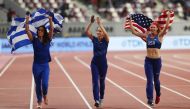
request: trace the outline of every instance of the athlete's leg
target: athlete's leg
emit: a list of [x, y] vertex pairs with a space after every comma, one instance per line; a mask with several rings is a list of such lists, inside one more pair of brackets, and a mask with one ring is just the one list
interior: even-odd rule
[[108, 68], [107, 64], [104, 64], [104, 66], [102, 66], [99, 72], [100, 74], [100, 99], [103, 99], [104, 98], [105, 86], [105, 80], [107, 72], [107, 68]]
[[148, 58], [146, 58], [145, 61], [145, 66], [144, 64], [146, 79], [147, 77], [146, 91], [147, 98], [149, 102], [152, 102], [153, 100], [153, 67], [150, 59]]
[[47, 104], [48, 104], [47, 93], [48, 93], [48, 89], [49, 77], [49, 73], [50, 71], [49, 64], [47, 63], [43, 65], [44, 69], [42, 76], [42, 87], [43, 91], [44, 103]]
[[160, 87], [160, 82], [159, 78], [162, 65], [161, 63], [161, 59], [157, 59], [159, 60], [155, 60], [153, 68], [154, 78], [154, 82], [156, 93], [156, 98], [155, 103], [158, 104], [160, 100], [160, 94], [161, 96]]
[[92, 78], [93, 92], [94, 99], [95, 101], [99, 101], [100, 97], [99, 99], [99, 83], [98, 82], [99, 78], [99, 74], [98, 70], [99, 72], [97, 65], [96, 65], [93, 63], [91, 63], [91, 68]]
[[33, 74], [35, 82], [36, 87], [35, 87], [37, 99], [37, 102], [40, 103], [42, 102], [42, 96], [41, 83], [42, 73], [42, 69], [40, 65], [41, 64], [37, 64], [33, 63]]

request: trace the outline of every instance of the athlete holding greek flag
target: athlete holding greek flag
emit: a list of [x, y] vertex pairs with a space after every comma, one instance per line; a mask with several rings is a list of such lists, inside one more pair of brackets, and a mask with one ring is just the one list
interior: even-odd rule
[[25, 29], [28, 36], [28, 37], [32, 43], [34, 51], [34, 56], [33, 67], [32, 69], [35, 82], [36, 86], [36, 90], [37, 102], [37, 108], [42, 108], [42, 96], [44, 100], [44, 102], [47, 106], [48, 102], [47, 94], [48, 92], [48, 85], [50, 69], [49, 66], [49, 62], [51, 61], [50, 50], [50, 43], [52, 39], [53, 35], [53, 30], [54, 32], [52, 17], [48, 17], [50, 25], [50, 29], [48, 33], [44, 25], [41, 26], [37, 28], [37, 37], [33, 37], [32, 33], [30, 32], [29, 25], [29, 16], [27, 16], [26, 19], [26, 24]]

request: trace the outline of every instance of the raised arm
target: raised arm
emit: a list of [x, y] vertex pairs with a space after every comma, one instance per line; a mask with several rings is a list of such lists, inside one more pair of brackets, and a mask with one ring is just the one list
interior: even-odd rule
[[147, 34], [145, 33], [141, 33], [137, 32], [133, 26], [131, 18], [130, 17], [129, 21], [132, 34], [133, 34], [139, 37], [144, 41], [146, 42], [146, 38]]
[[106, 41], [109, 43], [109, 36], [104, 27], [99, 17], [97, 17], [96, 21], [97, 19], [97, 23], [104, 34], [106, 36], [104, 36]]
[[90, 22], [87, 26], [85, 32], [88, 37], [92, 40], [93, 38], [93, 36], [91, 32], [90, 33], [90, 28], [94, 22], [95, 21], [94, 16], [91, 16]]
[[30, 39], [31, 42], [33, 39], [32, 33], [30, 32], [29, 27], [29, 16], [26, 16], [26, 18], [25, 29], [29, 39]]
[[171, 15], [168, 9], [167, 14], [167, 19], [165, 27], [162, 29], [158, 35], [158, 36], [162, 38], [164, 35], [168, 27], [170, 22], [170, 17]]
[[54, 32], [54, 30], [52, 18], [51, 16], [47, 17], [49, 18], [50, 28], [48, 35], [49, 38], [52, 39]]

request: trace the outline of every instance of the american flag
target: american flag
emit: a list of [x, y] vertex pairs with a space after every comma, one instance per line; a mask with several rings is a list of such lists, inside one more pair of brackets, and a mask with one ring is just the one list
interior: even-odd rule
[[[132, 14], [130, 15], [132, 22], [132, 24], [136, 31], [140, 32], [141, 33], [145, 33], [150, 26], [153, 21], [151, 20], [153, 19], [151, 19], [146, 16], [142, 14]], [[130, 29], [129, 17], [126, 18], [125, 29], [127, 29], [125, 30]]]
[[[154, 22], [153, 20], [142, 14], [131, 14], [130, 16], [132, 20], [133, 28], [134, 26], [135, 30], [141, 33], [146, 33], [146, 31], [148, 31], [150, 26], [152, 22]], [[161, 30], [165, 27], [167, 19], [167, 11], [169, 10], [166, 10], [162, 11], [161, 15], [155, 20], [158, 24]], [[168, 27], [166, 31], [167, 32], [173, 22], [174, 17], [174, 13], [173, 11], [169, 11], [170, 13], [170, 22]], [[130, 29], [129, 18], [128, 16], [126, 19], [125, 25], [124, 29], [125, 27], [125, 31], [126, 30]]]
[[[167, 11], [169, 10], [166, 10], [162, 11], [161, 15], [154, 21], [157, 21], [161, 30], [165, 27], [167, 19]], [[171, 26], [172, 22], [173, 24], [174, 16], [174, 11], [169, 11], [170, 13], [170, 17], [169, 22], [170, 22], [168, 27], [165, 33], [166, 34]]]

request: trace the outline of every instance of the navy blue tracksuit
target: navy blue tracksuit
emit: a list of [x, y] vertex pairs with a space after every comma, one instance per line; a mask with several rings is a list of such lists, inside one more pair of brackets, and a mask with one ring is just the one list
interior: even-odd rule
[[103, 38], [101, 42], [98, 41], [98, 38], [94, 37], [93, 38], [92, 40], [93, 44], [93, 53], [94, 55], [91, 62], [91, 70], [92, 76], [93, 92], [94, 99], [95, 101], [99, 101], [99, 100], [104, 98], [105, 82], [106, 75], [108, 66], [107, 64], [107, 60], [106, 55], [107, 54], [108, 42], [104, 39]]
[[47, 95], [48, 89], [49, 73], [50, 72], [49, 63], [51, 60], [50, 52], [49, 50], [50, 46], [50, 42], [48, 42], [48, 43], [44, 45], [38, 38], [34, 38], [32, 42], [34, 51], [34, 59], [33, 66], [32, 71], [33, 69], [33, 74], [36, 86], [36, 94], [38, 103], [42, 102], [42, 96], [43, 96]]
[[160, 71], [162, 66], [161, 62], [161, 58], [156, 59], [152, 59], [147, 57], [145, 59], [145, 64], [144, 66], [145, 70], [145, 74], [147, 79], [146, 92], [147, 98], [149, 101], [153, 101], [153, 82], [154, 80], [154, 85], [156, 93], [156, 96], [160, 96], [160, 79], [159, 81]]
[[[156, 96], [160, 96], [161, 92], [160, 94], [160, 82], [159, 78], [162, 65], [162, 61], [161, 58], [155, 58], [157, 59], [146, 57], [145, 59], [144, 70], [145, 68], [145, 73], [147, 80], [146, 89], [146, 93], [148, 101], [153, 101], [153, 90], [154, 88], [155, 87], [156, 92]], [[161, 43], [158, 39], [158, 36], [153, 37], [155, 38], [150, 38], [150, 36], [148, 36], [147, 39], [147, 45], [146, 43], [148, 49], [149, 48], [156, 48], [160, 49], [161, 47]], [[153, 88], [153, 81], [154, 82], [154, 86]]]

